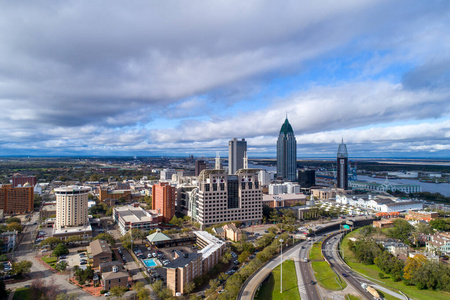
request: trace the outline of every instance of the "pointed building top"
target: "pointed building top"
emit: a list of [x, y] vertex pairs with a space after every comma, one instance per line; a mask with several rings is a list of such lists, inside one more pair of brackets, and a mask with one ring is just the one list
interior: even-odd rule
[[347, 158], [348, 156], [348, 154], [346, 144], [344, 144], [343, 139], [342, 137], [342, 141], [338, 148], [337, 157], [340, 158]]
[[289, 133], [293, 133], [293, 131], [292, 127], [287, 118], [287, 114], [286, 113], [286, 118], [284, 123], [283, 124], [281, 128], [280, 133], [281, 134], [287, 135]]

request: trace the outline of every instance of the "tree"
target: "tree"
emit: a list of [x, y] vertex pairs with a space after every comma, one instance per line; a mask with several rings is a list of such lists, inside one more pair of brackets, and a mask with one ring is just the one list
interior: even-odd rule
[[250, 255], [247, 251], [243, 251], [238, 257], [238, 261], [241, 263], [245, 262], [248, 258]]
[[409, 243], [409, 237], [415, 228], [411, 225], [410, 225], [408, 221], [401, 219], [396, 219], [394, 222], [394, 227], [389, 229], [388, 232], [388, 236], [393, 238], [398, 239], [405, 243]]
[[182, 225], [183, 219], [179, 218], [178, 219], [175, 215], [169, 223], [175, 226], [180, 227]]
[[412, 280], [416, 271], [424, 266], [427, 261], [427, 259], [424, 255], [420, 254], [419, 254], [412, 257], [408, 257], [406, 261], [406, 264], [404, 268], [403, 276], [405, 280], [410, 281]]
[[70, 293], [68, 294], [62, 293], [58, 295], [57, 295], [55, 300], [76, 300], [77, 298], [77, 294], [75, 293]]
[[440, 231], [450, 231], [450, 219], [437, 219], [435, 220], [431, 220], [430, 223], [429, 223], [432, 228], [437, 230]]
[[68, 265], [69, 264], [65, 261], [60, 261], [57, 265], [56, 263], [55, 269], [62, 272], [63, 271], [65, 271]]
[[93, 239], [95, 240], [99, 239], [102, 240], [107, 241], [111, 246], [115, 244], [115, 240], [113, 236], [111, 234], [107, 233], [100, 233]]
[[231, 253], [230, 252], [226, 252], [220, 259], [221, 262], [225, 264], [228, 264], [230, 261], [232, 257]]
[[55, 237], [51, 237], [47, 238], [39, 244], [41, 245], [39, 246], [50, 245], [52, 249], [57, 245], [64, 242], [61, 241], [61, 240]]
[[217, 289], [219, 285], [219, 283], [218, 279], [211, 279], [209, 282], [209, 286], [210, 286], [205, 292], [205, 294], [207, 297], [213, 294]]
[[77, 236], [72, 236], [68, 237], [65, 241], [66, 244], [71, 243], [77, 243], [83, 241], [83, 240], [80, 236], [76, 235]]
[[131, 236], [128, 234], [126, 235], [121, 237], [120, 239], [122, 246], [126, 249], [130, 250], [132, 246], [131, 240]]
[[6, 224], [16, 223], [21, 224], [21, 222], [20, 218], [16, 217], [11, 217], [6, 220]]
[[192, 281], [187, 283], [184, 286], [184, 291], [186, 294], [190, 294], [195, 288], [195, 282]]
[[12, 222], [7, 225], [7, 229], [12, 231], [14, 230], [19, 232], [20, 233], [22, 232], [23, 228], [24, 227], [20, 224], [16, 222]]
[[117, 297], [117, 298], [121, 298], [124, 295], [127, 290], [127, 288], [122, 286], [113, 286], [110, 290], [111, 295]]
[[15, 262], [12, 265], [12, 273], [16, 275], [21, 276], [25, 273], [29, 273], [31, 269], [32, 263], [31, 261], [23, 260], [25, 261]]
[[52, 256], [54, 256], [58, 257], [62, 255], [66, 255], [69, 254], [69, 251], [65, 245], [66, 244], [60, 243], [55, 248], [52, 253]]

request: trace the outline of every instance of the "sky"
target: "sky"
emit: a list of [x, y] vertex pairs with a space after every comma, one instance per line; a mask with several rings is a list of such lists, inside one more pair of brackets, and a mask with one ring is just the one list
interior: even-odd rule
[[234, 137], [247, 139], [249, 157], [276, 157], [276, 138], [287, 115], [296, 135], [298, 157], [334, 157], [343, 138], [351, 157], [425, 157], [450, 158], [450, 1], [379, 0], [265, 1], [195, 1], [52, 1], [0, 1], [0, 155], [82, 155], [215, 156], [217, 151], [223, 157], [227, 156], [228, 140]]

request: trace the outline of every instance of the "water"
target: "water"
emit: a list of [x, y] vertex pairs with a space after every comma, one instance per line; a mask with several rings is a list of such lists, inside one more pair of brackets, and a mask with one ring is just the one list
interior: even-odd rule
[[[394, 185], [399, 184], [405, 184], [418, 185], [422, 187], [422, 191], [434, 193], [439, 193], [445, 196], [450, 197], [450, 183], [439, 183], [441, 184], [432, 183], [420, 182], [419, 180], [405, 179], [399, 179], [391, 180], [390, 178], [389, 182]], [[365, 181], [369, 182], [384, 183], [386, 179], [384, 178], [375, 178], [367, 176], [358, 175], [358, 180]]]
[[155, 259], [146, 259], [142, 261], [144, 262], [142, 263], [144, 263], [146, 267], [153, 267], [157, 266], [157, 262], [156, 264]]

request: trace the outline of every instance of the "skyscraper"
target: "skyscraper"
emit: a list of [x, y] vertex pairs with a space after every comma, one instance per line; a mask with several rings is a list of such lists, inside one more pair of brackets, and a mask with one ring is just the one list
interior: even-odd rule
[[247, 143], [245, 139], [239, 140], [237, 138], [233, 138], [233, 139], [229, 141], [228, 165], [228, 174], [233, 175], [238, 170], [243, 168], [243, 164], [245, 153], [247, 150]]
[[296, 163], [297, 153], [297, 144], [295, 136], [292, 127], [289, 122], [287, 117], [281, 128], [277, 142], [277, 177], [281, 179], [292, 181], [296, 181], [296, 169], [297, 161]]
[[347, 190], [348, 188], [348, 154], [346, 145], [343, 142], [343, 138], [342, 141], [338, 148], [337, 157], [337, 180], [336, 184], [337, 188], [339, 188]]
[[203, 160], [196, 160], [195, 163], [195, 176], [199, 176], [200, 172], [205, 169], [206, 169], [206, 162]]
[[89, 226], [88, 209], [88, 195], [91, 188], [76, 186], [69, 186], [66, 187], [55, 188], [56, 202], [56, 222], [55, 226], [56, 230], [60, 230], [69, 227]]

